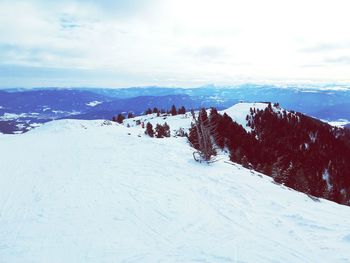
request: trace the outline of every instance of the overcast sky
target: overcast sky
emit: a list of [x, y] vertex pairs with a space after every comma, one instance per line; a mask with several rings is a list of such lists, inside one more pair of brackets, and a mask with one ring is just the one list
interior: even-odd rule
[[0, 0], [0, 87], [63, 86], [93, 86], [118, 87], [152, 85], [165, 86], [198, 86], [207, 84], [226, 85], [244, 82], [350, 82], [350, 0], [167, 0], [118, 0], [82, 1]]

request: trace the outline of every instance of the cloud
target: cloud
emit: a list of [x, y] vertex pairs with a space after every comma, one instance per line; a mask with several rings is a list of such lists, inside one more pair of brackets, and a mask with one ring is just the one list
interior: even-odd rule
[[179, 54], [183, 56], [183, 55], [192, 57], [192, 58], [201, 62], [219, 63], [223, 63], [225, 60], [229, 55], [227, 52], [225, 47], [215, 46], [201, 46], [203, 47], [184, 48], [181, 53]]
[[76, 28], [81, 26], [74, 17], [67, 14], [62, 14], [60, 18], [60, 23], [61, 29], [67, 29], [67, 30]]
[[[347, 13], [350, 5], [347, 0], [338, 0], [336, 6], [332, 0], [287, 1], [269, 0], [264, 1], [256, 0], [125, 0], [121, 1], [73, 0], [52, 1], [36, 0], [19, 1], [1, 0], [0, 5], [0, 71], [7, 67], [16, 66], [19, 78], [12, 77], [13, 85], [27, 85], [26, 76], [20, 75], [20, 68], [32, 67], [39, 84], [41, 78], [46, 80], [48, 85], [59, 83], [59, 74], [67, 82], [77, 83], [80, 75], [82, 84], [87, 79], [84, 72], [94, 75], [93, 83], [105, 84], [108, 79], [109, 86], [145, 84], [164, 85], [194, 85], [212, 83], [230, 83], [238, 80], [295, 79], [317, 80], [321, 77], [329, 80], [348, 79], [349, 64], [346, 58], [350, 51], [350, 38], [346, 33], [350, 18]], [[46, 69], [63, 69], [56, 71], [54, 78], [45, 78]], [[3, 81], [7, 75], [2, 74]], [[70, 70], [71, 74], [63, 73]]]
[[327, 63], [344, 64], [350, 65], [350, 56], [342, 56], [338, 57], [326, 58], [325, 61]]
[[319, 53], [327, 52], [344, 48], [345, 47], [343, 44], [335, 43], [321, 43], [319, 44], [301, 49], [301, 51], [308, 53]]
[[306, 47], [300, 50], [303, 52], [308, 53], [324, 53], [342, 50], [350, 49], [350, 43], [344, 43], [341, 41], [342, 42], [332, 43], [321, 43], [311, 46]]

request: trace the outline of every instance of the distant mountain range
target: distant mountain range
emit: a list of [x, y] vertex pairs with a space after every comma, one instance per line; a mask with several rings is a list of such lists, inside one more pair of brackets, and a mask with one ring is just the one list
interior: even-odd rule
[[330, 105], [324, 108], [319, 111], [315, 112], [313, 115], [321, 119], [332, 120], [338, 120], [343, 119], [350, 120], [349, 115], [350, 117], [350, 102], [346, 103], [344, 103], [332, 105]]
[[344, 120], [350, 120], [350, 89], [335, 90], [329, 89], [319, 89], [254, 85], [247, 84], [234, 87], [223, 87], [209, 86], [189, 89], [181, 88], [141, 87], [118, 89], [94, 88], [74, 88], [69, 89], [57, 88], [44, 88], [27, 90], [23, 89], [8, 89], [0, 91], [0, 132], [5, 133], [24, 132], [41, 123], [56, 119], [68, 118], [81, 119], [111, 119], [115, 114], [131, 112], [137, 115], [141, 114], [147, 108], [155, 107], [169, 109], [173, 104], [177, 106], [184, 106], [188, 109], [192, 108], [197, 109], [201, 107], [215, 107], [219, 109], [227, 108], [240, 101], [250, 102], [261, 101], [279, 102], [284, 108], [298, 111], [317, 118], [329, 121]]

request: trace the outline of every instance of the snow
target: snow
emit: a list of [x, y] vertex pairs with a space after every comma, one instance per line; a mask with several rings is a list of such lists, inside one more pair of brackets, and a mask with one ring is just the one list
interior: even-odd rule
[[38, 117], [39, 113], [34, 112], [30, 113], [19, 113], [21, 114], [9, 113], [5, 112], [1, 117], [0, 115], [0, 120], [5, 120], [3, 121], [12, 120], [16, 120], [16, 119], [29, 117], [36, 118]]
[[25, 128], [27, 126], [25, 124], [21, 123], [17, 124], [16, 123], [17, 128], [21, 130]]
[[233, 121], [237, 122], [238, 124], [242, 125], [242, 127], [248, 131], [252, 129], [245, 124], [247, 124], [246, 117], [250, 112], [250, 108], [252, 108], [258, 110], [265, 110], [269, 104], [265, 103], [238, 103], [233, 106], [225, 110], [218, 112], [222, 114], [226, 113], [229, 117], [231, 117]]
[[31, 123], [30, 122], [29, 127], [34, 128], [38, 127], [42, 125], [42, 123]]
[[311, 143], [315, 143], [317, 139], [318, 135], [318, 133], [316, 132], [310, 132], [309, 134], [309, 138]]
[[51, 108], [47, 106], [43, 106], [42, 111], [45, 112], [51, 109]]
[[[157, 124], [159, 124], [163, 125], [165, 122], [170, 126], [171, 134], [171, 135], [175, 135], [176, 131], [182, 128], [186, 131], [188, 131], [191, 126], [191, 121], [192, 123], [193, 119], [190, 112], [185, 113], [187, 114], [181, 114], [173, 116], [165, 114], [161, 114], [158, 118], [156, 114], [150, 114], [136, 117], [129, 119], [125, 119], [122, 123], [126, 126], [132, 127], [140, 133], [138, 134], [143, 134], [144, 130], [141, 125], [137, 125], [137, 121], [144, 124], [146, 127], [147, 122], [150, 122], [152, 125], [154, 129]], [[199, 112], [195, 112], [196, 115]]]
[[328, 192], [329, 191], [332, 189], [332, 184], [331, 186], [329, 172], [327, 168], [325, 168], [322, 174], [322, 179], [326, 181], [327, 185]]
[[20, 114], [10, 113], [5, 112], [1, 117], [0, 115], [0, 120], [12, 120], [17, 119], [23, 117], [27, 117], [27, 114], [23, 113]]
[[350, 123], [350, 121], [349, 120], [341, 119], [340, 120], [334, 121], [330, 121], [322, 120], [322, 121], [327, 123], [332, 126], [336, 127], [340, 127], [340, 128], [345, 126], [346, 125]]
[[[196, 163], [192, 157], [192, 151], [185, 138], [167, 138], [159, 139], [147, 137], [140, 126], [126, 127], [128, 122], [133, 123], [132, 118], [121, 125], [107, 121], [60, 120], [47, 123], [25, 134], [0, 136], [0, 262], [51, 262], [270, 262], [350, 262], [350, 208], [325, 200], [314, 201], [306, 195], [273, 183], [271, 178], [249, 170], [223, 159], [209, 165]], [[154, 122], [167, 121], [173, 130], [189, 124], [191, 119], [185, 115], [163, 118], [151, 115], [140, 118]], [[230, 109], [230, 114], [240, 117]]]
[[103, 102], [97, 101], [93, 101], [85, 104], [88, 106], [93, 107], [94, 107], [102, 103]]

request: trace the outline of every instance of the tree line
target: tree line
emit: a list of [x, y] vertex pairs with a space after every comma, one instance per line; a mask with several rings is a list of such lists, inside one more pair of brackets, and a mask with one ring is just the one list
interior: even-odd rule
[[[154, 109], [148, 108], [142, 113], [146, 115], [151, 114], [157, 114], [157, 116], [160, 116], [162, 114], [170, 114], [173, 116], [180, 114], [185, 114], [186, 112], [186, 108], [183, 106], [181, 106], [178, 110], [175, 105], [172, 105], [171, 109], [167, 110], [167, 111], [163, 109], [159, 109], [156, 107], [152, 108]], [[123, 123], [123, 120], [127, 118], [133, 118], [136, 116], [131, 112], [127, 113], [127, 116], [124, 115], [126, 114], [120, 113], [112, 117], [112, 121], [119, 123]]]

